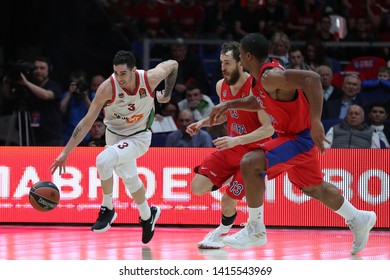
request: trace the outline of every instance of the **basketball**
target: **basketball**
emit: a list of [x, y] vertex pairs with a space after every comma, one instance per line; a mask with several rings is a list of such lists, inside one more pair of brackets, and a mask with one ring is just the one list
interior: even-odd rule
[[29, 201], [33, 208], [37, 210], [42, 212], [46, 212], [51, 210], [55, 208], [58, 204], [60, 199], [60, 194], [59, 190], [55, 184], [49, 181], [40, 181], [33, 186], [30, 190], [29, 195]]

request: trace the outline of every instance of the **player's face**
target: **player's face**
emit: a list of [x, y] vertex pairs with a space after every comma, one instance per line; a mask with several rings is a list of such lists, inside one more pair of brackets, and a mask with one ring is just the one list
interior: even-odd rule
[[246, 52], [240, 47], [240, 61], [242, 65], [245, 70], [249, 71], [249, 67], [246, 55], [248, 53]]
[[120, 65], [115, 65], [113, 66], [114, 72], [114, 74], [119, 84], [123, 87], [127, 86], [130, 82], [134, 75], [135, 68], [133, 68], [133, 70], [128, 69], [127, 64], [118, 64]]
[[227, 53], [228, 54], [221, 54], [220, 58], [221, 64], [221, 69], [225, 82], [229, 85], [234, 85], [238, 80], [241, 74], [240, 69], [240, 65], [234, 59], [231, 54]]

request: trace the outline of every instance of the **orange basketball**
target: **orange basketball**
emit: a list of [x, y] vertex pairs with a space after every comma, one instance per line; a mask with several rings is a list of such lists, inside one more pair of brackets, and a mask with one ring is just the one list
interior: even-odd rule
[[49, 181], [40, 181], [33, 186], [30, 190], [29, 195], [29, 201], [33, 208], [39, 211], [44, 212], [49, 211], [53, 209], [58, 205], [60, 198], [60, 194], [59, 190], [55, 184]]

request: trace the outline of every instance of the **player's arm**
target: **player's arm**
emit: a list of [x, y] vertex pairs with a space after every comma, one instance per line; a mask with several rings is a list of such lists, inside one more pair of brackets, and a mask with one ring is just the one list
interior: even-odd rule
[[235, 99], [236, 100], [230, 100], [225, 102], [221, 102], [221, 103], [213, 107], [211, 113], [209, 114], [210, 124], [211, 125], [218, 122], [219, 118], [224, 114], [225, 114], [228, 109], [232, 108], [241, 110], [252, 111], [257, 111], [261, 109], [261, 108], [255, 97], [251, 95], [247, 97]]
[[106, 102], [112, 98], [112, 88], [109, 78], [100, 85], [88, 111], [86, 115], [80, 121], [77, 125], [64, 149], [51, 166], [50, 169], [53, 174], [58, 167], [60, 174], [65, 172], [65, 165], [69, 154], [77, 147], [87, 134], [90, 130], [94, 122], [97, 118], [102, 108]]
[[275, 68], [266, 72], [265, 72], [261, 78], [262, 85], [267, 92], [277, 92], [278, 95], [283, 101], [284, 95], [287, 95], [287, 100], [291, 100], [290, 98], [294, 95], [296, 89], [301, 88], [305, 94], [310, 106], [311, 130], [311, 137], [320, 150], [323, 152], [324, 148], [323, 141], [327, 141], [325, 137], [324, 129], [321, 120], [323, 101], [322, 85], [319, 74], [313, 71], [299, 70], [290, 69], [285, 71]]
[[233, 147], [238, 145], [242, 145], [254, 142], [270, 137], [274, 134], [274, 129], [272, 125], [269, 117], [264, 110], [261, 109], [257, 112], [259, 120], [262, 125], [258, 128], [252, 132], [244, 135], [233, 137], [223, 136], [225, 137], [218, 138], [213, 141], [214, 145], [220, 150], [222, 150]]
[[159, 85], [161, 81], [165, 80], [165, 86], [164, 90], [156, 92], [156, 97], [158, 102], [162, 103], [166, 103], [170, 100], [171, 96], [176, 80], [178, 69], [178, 62], [174, 60], [168, 60], [160, 63], [154, 68], [147, 71], [147, 76], [148, 82], [152, 90], [153, 90]]

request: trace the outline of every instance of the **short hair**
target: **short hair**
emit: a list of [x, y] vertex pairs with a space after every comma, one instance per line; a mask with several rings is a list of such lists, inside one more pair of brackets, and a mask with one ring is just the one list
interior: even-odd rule
[[224, 42], [221, 48], [221, 54], [225, 54], [224, 55], [230, 51], [232, 51], [232, 56], [237, 62], [241, 60], [240, 59], [239, 46], [240, 46], [238, 42], [234, 41]]
[[270, 40], [271, 46], [272, 46], [278, 42], [279, 41], [280, 41], [285, 45], [287, 50], [289, 50], [291, 47], [291, 43], [289, 38], [288, 35], [283, 32], [275, 32], [273, 36], [272, 36]]
[[130, 70], [131, 69], [136, 66], [136, 61], [135, 57], [132, 52], [128, 51], [121, 50], [116, 53], [113, 60], [113, 65], [127, 64], [127, 66]]
[[390, 75], [390, 68], [386, 66], [382, 66], [381, 68], [380, 66], [378, 73], [386, 73]]
[[259, 33], [249, 33], [242, 38], [240, 42], [240, 45], [243, 50], [250, 53], [256, 58], [259, 60], [263, 60], [268, 57], [269, 47], [269, 43], [266, 37], [263, 35]]
[[369, 111], [370, 113], [374, 106], [375, 107], [379, 107], [384, 108], [386, 114], [387, 112], [387, 107], [385, 102], [374, 102], [370, 104], [368, 109], [368, 113]]

